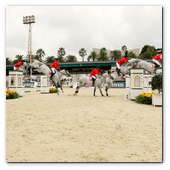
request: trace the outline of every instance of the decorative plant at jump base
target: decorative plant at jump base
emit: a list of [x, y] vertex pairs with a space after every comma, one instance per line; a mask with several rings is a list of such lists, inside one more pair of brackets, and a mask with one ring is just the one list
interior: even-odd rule
[[6, 99], [12, 99], [19, 98], [19, 94], [17, 92], [9, 90], [6, 90]]
[[142, 104], [146, 104], [151, 105], [152, 103], [152, 95], [157, 93], [155, 92], [151, 92], [153, 93], [143, 93], [137, 96], [135, 102]]
[[152, 90], [158, 89], [158, 94], [160, 94], [160, 90], [162, 89], [162, 74], [161, 73], [157, 74], [153, 77], [152, 76], [152, 80], [148, 83], [151, 84]]
[[[162, 74], [160, 73], [161, 74], [157, 74], [151, 78], [153, 79], [148, 83], [151, 84], [152, 90], [154, 90], [158, 89], [158, 94], [160, 94], [160, 90], [162, 89]], [[155, 92], [151, 92], [153, 93], [142, 93], [142, 94], [137, 96], [135, 101], [138, 103], [143, 104], [152, 104], [152, 95], [157, 93]]]
[[[49, 88], [49, 93], [57, 93], [57, 89], [52, 87], [53, 88]], [[59, 90], [58, 91], [59, 93]]]

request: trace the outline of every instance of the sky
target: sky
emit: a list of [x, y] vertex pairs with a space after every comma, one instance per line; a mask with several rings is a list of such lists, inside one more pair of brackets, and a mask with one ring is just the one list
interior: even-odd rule
[[43, 49], [46, 54], [44, 58], [48, 56], [53, 56], [57, 57], [57, 52], [60, 47], [64, 48], [66, 52], [66, 55], [75, 55], [80, 62], [82, 59], [79, 55], [79, 50], [83, 47], [86, 51], [87, 55], [84, 60], [87, 60], [87, 56], [93, 51], [93, 48], [100, 48], [104, 47], [110, 50], [121, 50], [122, 45], [126, 45], [128, 50], [138, 48], [141, 50], [144, 45], [148, 45], [155, 46], [155, 48], [162, 48], [162, 5], [152, 6], [131, 6], [97, 5], [89, 6], [91, 5], [55, 6], [12, 6], [8, 5], [5, 10], [6, 14], [6, 56], [14, 60], [16, 55], [22, 55], [26, 56], [28, 53], [28, 25], [23, 25], [23, 16], [34, 15], [36, 23], [32, 25], [32, 54], [35, 54], [38, 49]]

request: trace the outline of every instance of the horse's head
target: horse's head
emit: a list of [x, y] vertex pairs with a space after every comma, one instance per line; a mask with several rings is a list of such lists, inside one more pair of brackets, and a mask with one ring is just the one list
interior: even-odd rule
[[112, 75], [111, 76], [112, 72], [113, 71], [109, 70], [106, 72], [108, 73], [108, 77], [111, 79], [114, 79]]
[[63, 75], [67, 75], [70, 76], [70, 73], [66, 70], [64, 69], [60, 71]]

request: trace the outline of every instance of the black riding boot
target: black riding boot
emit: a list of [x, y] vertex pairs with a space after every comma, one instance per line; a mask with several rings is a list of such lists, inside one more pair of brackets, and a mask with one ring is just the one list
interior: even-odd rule
[[52, 78], [54, 74], [52, 71], [51, 74], [50, 78], [52, 81]]
[[122, 76], [120, 74], [120, 69], [118, 69], [117, 73], [118, 71], [118, 76]]
[[93, 83], [92, 81], [92, 86], [94, 86], [95, 79], [93, 77], [92, 79]]
[[158, 68], [159, 66], [159, 65], [155, 63], [155, 68]]

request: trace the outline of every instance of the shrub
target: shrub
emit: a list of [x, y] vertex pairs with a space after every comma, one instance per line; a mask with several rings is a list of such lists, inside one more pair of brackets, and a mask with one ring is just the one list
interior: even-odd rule
[[6, 99], [14, 99], [19, 97], [19, 94], [17, 92], [9, 90], [6, 90]]
[[152, 95], [157, 93], [155, 92], [151, 92], [153, 93], [143, 93], [137, 96], [135, 102], [142, 104], [146, 104], [151, 105], [152, 103]]
[[153, 78], [152, 76], [152, 80], [148, 83], [151, 84], [152, 90], [158, 89], [158, 93], [160, 94], [160, 90], [162, 89], [162, 74], [160, 73], [161, 74], [156, 74]]
[[[53, 88], [49, 88], [49, 93], [57, 93], [57, 89], [52, 87]], [[58, 90], [58, 92], [59, 92], [59, 91]]]

